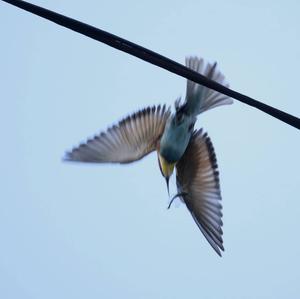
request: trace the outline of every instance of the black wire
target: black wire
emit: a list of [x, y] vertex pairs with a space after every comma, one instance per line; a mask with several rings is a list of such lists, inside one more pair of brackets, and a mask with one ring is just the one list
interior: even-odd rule
[[224, 94], [256, 108], [300, 130], [300, 119], [292, 115], [275, 108], [235, 91], [215, 82], [196, 72], [170, 59], [148, 49], [105, 31], [84, 23], [49, 10], [27, 2], [18, 0], [1, 0], [13, 5], [63, 26], [103, 43], [153, 64], [169, 71]]

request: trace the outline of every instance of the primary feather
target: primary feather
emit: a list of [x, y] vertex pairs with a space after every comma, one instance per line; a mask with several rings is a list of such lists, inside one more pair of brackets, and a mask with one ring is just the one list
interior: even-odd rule
[[170, 114], [170, 109], [160, 105], [158, 106], [149, 107], [133, 114], [120, 121], [117, 125], [110, 127], [106, 132], [102, 132], [86, 142], [81, 144], [66, 154], [65, 160], [72, 161], [86, 162], [103, 163], [111, 162], [114, 163], [129, 163], [140, 159], [156, 149], [159, 140], [163, 132], [167, 120]]
[[185, 203], [193, 218], [201, 231], [207, 240], [217, 253], [221, 255], [221, 250], [224, 250], [222, 236], [222, 210], [218, 168], [214, 149], [211, 140], [201, 129], [200, 131], [195, 131], [185, 153], [176, 165], [177, 175], [176, 177], [178, 192], [182, 194], [181, 198]]

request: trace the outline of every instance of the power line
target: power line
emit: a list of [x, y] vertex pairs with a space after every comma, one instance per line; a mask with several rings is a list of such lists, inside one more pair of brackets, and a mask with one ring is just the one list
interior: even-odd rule
[[148, 49], [105, 31], [74, 19], [65, 16], [44, 8], [24, 1], [16, 0], [1, 0], [46, 19], [96, 40], [106, 44], [112, 47], [129, 54], [181, 76], [212, 89], [236, 99], [246, 104], [254, 107], [300, 130], [300, 119], [292, 115], [256, 100], [252, 98], [221, 85], [190, 69], [168, 58]]

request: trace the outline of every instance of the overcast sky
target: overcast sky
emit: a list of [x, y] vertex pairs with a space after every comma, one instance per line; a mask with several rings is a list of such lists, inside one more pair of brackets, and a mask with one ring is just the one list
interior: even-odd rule
[[[300, 225], [299, 170], [300, 137], [299, 131], [255, 109], [235, 101], [234, 105], [217, 108], [199, 116], [196, 127], [207, 131], [215, 147], [220, 171], [223, 202], [225, 251], [222, 258], [218, 257], [206, 241], [183, 204], [175, 204], [167, 211], [168, 198], [165, 181], [160, 174], [155, 153], [132, 165], [88, 165], [64, 163], [62, 157], [66, 151], [138, 109], [161, 103], [172, 105], [177, 96], [184, 96], [186, 80], [0, 1], [0, 87], [1, 178], [0, 199], [0, 298], [15, 298], [148, 298], [299, 298], [300, 260], [299, 229]], [[300, 64], [300, 1], [173, 1], [76, 1], [41, 1], [35, 3], [114, 33], [183, 63], [186, 55], [197, 55], [218, 63], [232, 88], [295, 115], [300, 116], [299, 74]], [[171, 182], [171, 194], [176, 193], [174, 176]]]

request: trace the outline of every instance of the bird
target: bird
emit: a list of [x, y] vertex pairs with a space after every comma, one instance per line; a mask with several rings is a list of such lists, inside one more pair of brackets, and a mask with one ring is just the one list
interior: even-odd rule
[[[169, 193], [169, 179], [176, 168], [176, 184], [178, 193], [170, 200], [169, 208], [175, 198], [179, 197], [186, 206], [200, 230], [208, 242], [218, 255], [222, 256], [221, 251], [224, 251], [223, 240], [222, 208], [219, 173], [214, 147], [208, 134], [202, 129], [194, 129], [198, 115], [217, 106], [232, 104], [233, 100], [227, 96], [187, 79], [186, 94], [183, 103], [179, 97], [175, 102], [175, 111], [171, 113], [171, 108], [165, 105], [149, 106], [134, 113], [124, 118], [114, 125], [75, 147], [70, 151], [66, 152], [64, 160], [68, 161], [92, 163], [116, 163], [125, 164], [137, 161], [156, 150], [159, 168], [166, 182]], [[223, 74], [217, 69], [217, 63], [210, 63], [197, 56], [190, 56], [185, 58], [185, 66], [227, 87], [229, 86]]]

